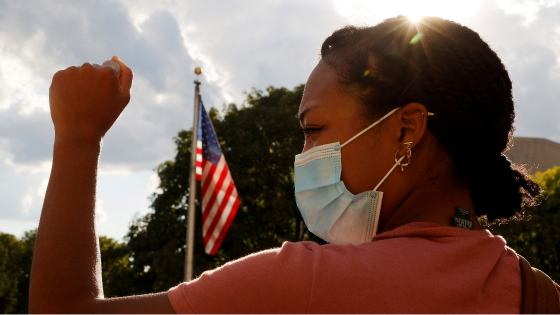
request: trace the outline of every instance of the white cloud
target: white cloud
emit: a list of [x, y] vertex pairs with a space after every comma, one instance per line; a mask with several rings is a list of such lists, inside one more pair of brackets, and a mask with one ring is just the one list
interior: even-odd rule
[[22, 212], [25, 214], [29, 213], [29, 211], [33, 205], [33, 194], [30, 192], [29, 191], [21, 200]]
[[20, 163], [22, 164], [15, 163], [13, 159], [6, 158], [4, 161], [4, 165], [8, 166], [16, 173], [28, 173], [32, 174], [43, 173], [50, 173], [52, 165], [52, 161], [46, 160], [48, 161], [41, 161], [37, 163]]
[[128, 175], [112, 174], [101, 174], [98, 179], [98, 199], [103, 199], [103, 209], [107, 215], [107, 220], [98, 224], [98, 230], [100, 235], [105, 235], [117, 239], [121, 239], [128, 231], [128, 224], [132, 219], [135, 214], [144, 215], [151, 210], [149, 208], [150, 202], [149, 197], [153, 191], [147, 191], [147, 187], [153, 174], [152, 170], [135, 172]]
[[[243, 98], [242, 91], [248, 91], [252, 87], [263, 89], [270, 85], [292, 87], [305, 81], [314, 64], [321, 41], [331, 31], [344, 22], [331, 1], [286, 1], [282, 2], [228, 1], [188, 2], [176, 1], [160, 2], [123, 0], [130, 13], [131, 19], [146, 22], [159, 12], [166, 11], [174, 17], [178, 24], [184, 47], [189, 55], [203, 70], [203, 97], [209, 96], [218, 109], [223, 102], [241, 102]], [[186, 72], [192, 76], [193, 67]], [[294, 71], [287, 69], [299, 69]]]
[[15, 167], [9, 164], [2, 162], [0, 157], [0, 220], [9, 220], [38, 221], [44, 197], [39, 195], [45, 180], [49, 175], [50, 170], [43, 172], [31, 167]]
[[49, 180], [49, 177], [47, 177], [42, 180], [40, 185], [37, 191], [37, 197], [44, 199], [46, 194], [47, 189]]
[[103, 202], [101, 199], [97, 198], [96, 200], [95, 209], [95, 214], [96, 222], [101, 223], [106, 222], [108, 217], [107, 214], [104, 210], [103, 206]]
[[[477, 14], [465, 20], [465, 24], [477, 31], [498, 51], [509, 72], [513, 83], [517, 115], [515, 136], [538, 137], [560, 142], [560, 129], [557, 122], [560, 121], [560, 112], [557, 105], [560, 98], [560, 90], [556, 87], [560, 86], [560, 40], [556, 31], [560, 26], [560, 2], [556, 1], [524, 2], [504, 2], [496, 3], [488, 0], [481, 8]], [[520, 5], [531, 6], [537, 5], [539, 9], [525, 12], [521, 10], [507, 10], [507, 5], [515, 7], [516, 3]], [[533, 20], [527, 23], [529, 17]]]
[[38, 220], [34, 220], [32, 221], [26, 220], [0, 219], [0, 232], [3, 233], [11, 234], [19, 238], [23, 237], [25, 231], [29, 231], [38, 227]]
[[560, 3], [558, 0], [548, 0], [530, 1], [526, 1], [522, 2], [513, 0], [497, 0], [499, 7], [504, 10], [506, 14], [514, 14], [522, 16], [524, 19], [522, 25], [527, 26], [538, 18], [538, 14], [541, 10], [553, 7]]
[[[38, 77], [24, 64], [22, 60], [6, 53], [0, 53], [0, 112], [14, 106], [18, 107], [18, 113], [21, 115], [29, 115], [36, 111], [49, 112], [48, 95], [44, 92], [48, 91], [48, 87], [45, 81]], [[7, 45], [0, 42], [0, 47]]]

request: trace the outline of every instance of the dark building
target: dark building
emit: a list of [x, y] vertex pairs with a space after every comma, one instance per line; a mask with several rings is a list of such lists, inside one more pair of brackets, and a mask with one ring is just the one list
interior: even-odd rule
[[535, 174], [537, 172], [542, 172], [555, 166], [560, 166], [560, 144], [543, 138], [531, 138], [515, 137], [513, 148], [506, 152], [505, 155], [513, 162], [520, 164], [526, 164], [530, 170], [531, 174]]

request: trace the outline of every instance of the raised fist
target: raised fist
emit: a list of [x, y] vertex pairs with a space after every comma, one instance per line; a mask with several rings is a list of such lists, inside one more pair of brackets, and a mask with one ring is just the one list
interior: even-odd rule
[[51, 115], [55, 128], [55, 139], [65, 139], [83, 141], [100, 141], [122, 112], [130, 100], [130, 92], [133, 76], [132, 71], [115, 55], [111, 60], [106, 61], [102, 65], [85, 63], [79, 67], [74, 66], [57, 72], [54, 76], [50, 89], [49, 96]]

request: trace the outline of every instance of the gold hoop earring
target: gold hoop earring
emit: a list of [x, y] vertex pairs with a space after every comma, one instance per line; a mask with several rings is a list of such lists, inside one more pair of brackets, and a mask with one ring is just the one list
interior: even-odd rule
[[401, 168], [401, 172], [404, 172], [404, 167], [410, 165], [411, 161], [411, 157], [412, 153], [411, 151], [411, 147], [413, 143], [412, 141], [408, 142], [403, 143], [406, 145], [407, 149], [406, 158], [407, 156], [407, 163], [404, 164], [400, 163], [398, 158], [397, 157], [400, 150], [399, 148], [395, 154], [395, 161]]

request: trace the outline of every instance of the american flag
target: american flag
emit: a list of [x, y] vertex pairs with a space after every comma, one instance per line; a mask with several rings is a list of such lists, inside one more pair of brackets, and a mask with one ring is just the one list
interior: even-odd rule
[[201, 100], [200, 105], [197, 142], [196, 173], [197, 180], [201, 181], [203, 235], [205, 250], [206, 254], [215, 255], [221, 244], [227, 232], [239, 206], [239, 200], [236, 188], [217, 139], [214, 129]]

